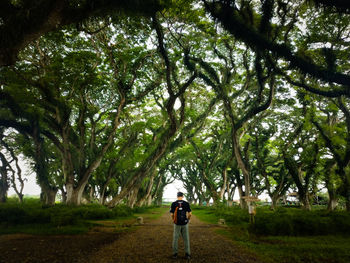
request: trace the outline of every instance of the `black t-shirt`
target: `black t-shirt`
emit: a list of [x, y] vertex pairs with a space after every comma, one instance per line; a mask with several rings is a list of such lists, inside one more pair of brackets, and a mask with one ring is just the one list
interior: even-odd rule
[[[178, 200], [174, 202], [173, 202], [171, 206], [170, 213], [174, 213], [176, 209], [176, 207], [180, 207], [178, 208], [177, 217], [178, 221], [176, 224], [180, 225], [184, 225], [188, 223], [188, 220], [186, 216], [186, 212], [191, 212], [191, 209], [189, 203], [183, 200]], [[181, 219], [181, 215], [185, 216]]]

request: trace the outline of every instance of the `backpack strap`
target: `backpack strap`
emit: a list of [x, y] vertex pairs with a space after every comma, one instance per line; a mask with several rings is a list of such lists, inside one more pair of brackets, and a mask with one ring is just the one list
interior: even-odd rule
[[176, 225], [177, 223], [177, 216], [178, 208], [177, 206], [174, 212], [174, 219], [173, 220]]

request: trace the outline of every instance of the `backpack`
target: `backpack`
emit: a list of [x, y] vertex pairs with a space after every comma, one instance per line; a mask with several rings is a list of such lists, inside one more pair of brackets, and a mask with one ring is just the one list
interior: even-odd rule
[[188, 221], [186, 215], [186, 210], [184, 209], [183, 202], [177, 202], [177, 207], [175, 208], [174, 217], [174, 223], [178, 225], [183, 225], [187, 224]]

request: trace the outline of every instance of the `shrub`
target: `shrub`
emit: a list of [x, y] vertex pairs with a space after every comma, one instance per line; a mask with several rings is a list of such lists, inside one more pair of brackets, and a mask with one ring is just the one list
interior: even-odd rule
[[24, 209], [20, 207], [14, 206], [5, 205], [1, 205], [0, 208], [0, 222], [7, 223], [19, 224], [20, 223], [25, 223], [26, 220], [23, 220], [24, 216], [25, 218], [26, 213]]
[[53, 226], [57, 226], [58, 227], [62, 226], [73, 225], [77, 223], [78, 222], [78, 218], [74, 216], [73, 215], [71, 212], [66, 210], [67, 211], [62, 211], [62, 213], [52, 214], [51, 217], [51, 222]]
[[123, 217], [132, 215], [133, 211], [132, 209], [124, 205], [118, 206], [112, 209], [97, 204], [93, 204], [78, 206], [67, 206], [63, 204], [57, 204], [53, 207], [43, 208], [37, 199], [33, 199], [31, 200], [27, 200], [22, 204], [14, 200], [4, 204], [0, 204], [0, 222], [5, 225], [34, 224], [50, 224], [54, 226], [62, 226], [73, 225], [82, 220], [92, 220], [107, 219], [119, 217]]
[[281, 235], [298, 236], [323, 235], [346, 234], [350, 234], [350, 216], [345, 212], [328, 213], [324, 211], [305, 211], [298, 209], [281, 209], [275, 212], [265, 212], [257, 213], [255, 223], [250, 229], [254, 233], [260, 235]]
[[134, 213], [133, 212], [132, 208], [129, 207], [125, 205], [120, 205], [113, 208], [113, 213], [115, 217], [125, 217], [130, 216]]
[[298, 208], [289, 208], [279, 207], [275, 212], [266, 207], [258, 207], [256, 216], [255, 217], [255, 224], [247, 226], [249, 221], [249, 216], [248, 212], [237, 207], [228, 207], [219, 205], [214, 207], [194, 207], [195, 210], [205, 210], [205, 214], [210, 214], [215, 215], [216, 218], [223, 218], [231, 225], [235, 228], [235, 231], [239, 229], [243, 230], [248, 229], [249, 233], [257, 235], [284, 236], [302, 236], [325, 235], [350, 235], [350, 213], [343, 211], [337, 211], [330, 213], [325, 210], [306, 211]]

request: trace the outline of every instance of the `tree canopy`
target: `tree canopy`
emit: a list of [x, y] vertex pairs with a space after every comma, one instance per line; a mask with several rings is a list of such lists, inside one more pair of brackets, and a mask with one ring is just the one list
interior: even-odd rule
[[0, 198], [5, 202], [8, 189], [12, 185], [21, 196], [17, 183], [23, 184], [21, 172], [15, 164], [19, 156], [28, 160], [42, 190], [42, 202], [53, 204], [58, 190], [66, 204], [79, 204], [84, 201], [98, 201], [111, 207], [125, 201], [129, 206], [149, 204], [161, 200], [165, 186], [176, 178], [182, 181], [192, 202], [232, 200], [236, 190], [239, 194], [241, 207], [247, 207], [246, 197], [259, 195], [265, 191], [271, 198], [273, 207], [289, 193], [296, 192], [303, 207], [309, 209], [321, 190], [326, 190], [329, 196], [328, 207], [333, 210], [338, 202], [344, 202], [350, 212], [350, 77], [349, 73], [350, 13], [345, 1], [224, 0], [182, 1], [87, 1], [53, 1], [8, 0], [0, 3], [0, 89], [1, 173]]

